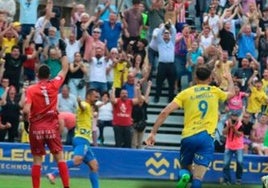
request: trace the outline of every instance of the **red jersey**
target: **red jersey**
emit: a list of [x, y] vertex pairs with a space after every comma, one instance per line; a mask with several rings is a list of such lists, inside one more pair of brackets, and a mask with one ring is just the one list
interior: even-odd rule
[[[35, 69], [35, 66], [36, 58], [32, 58], [34, 59], [27, 59], [25, 62], [24, 60], [23, 67], [33, 70]], [[32, 55], [34, 51], [35, 50], [30, 47], [29, 47], [25, 49], [25, 55]]]
[[122, 101], [119, 97], [116, 104], [114, 104], [113, 117], [113, 125], [124, 126], [131, 126], [132, 124], [132, 112], [133, 104], [131, 99], [127, 99], [126, 101]]
[[62, 76], [58, 76], [54, 78], [55, 79], [41, 81], [27, 88], [26, 94], [26, 98], [25, 100], [26, 104], [31, 104], [30, 117], [30, 122], [34, 122], [41, 119], [45, 118], [45, 116], [52, 114], [57, 112], [57, 102], [59, 89], [61, 86], [64, 80]]

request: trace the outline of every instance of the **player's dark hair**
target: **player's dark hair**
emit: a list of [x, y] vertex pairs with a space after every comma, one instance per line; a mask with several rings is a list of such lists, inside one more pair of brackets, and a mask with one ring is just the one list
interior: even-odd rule
[[141, 0], [132, 0], [132, 4], [140, 4], [141, 2]]
[[196, 73], [195, 73], [198, 80], [204, 81], [208, 79], [210, 77], [211, 73], [211, 71], [208, 67], [204, 66], [201, 66], [196, 69]]
[[44, 64], [40, 66], [38, 70], [38, 78], [41, 79], [48, 79], [50, 75], [50, 68], [46, 65]]
[[86, 96], [90, 95], [94, 92], [97, 92], [98, 94], [98, 90], [94, 88], [90, 88], [92, 89], [88, 89], [86, 93]]

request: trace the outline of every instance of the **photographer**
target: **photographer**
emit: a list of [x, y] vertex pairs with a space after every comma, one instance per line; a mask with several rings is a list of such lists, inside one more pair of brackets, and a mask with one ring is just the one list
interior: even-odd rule
[[223, 184], [229, 185], [231, 184], [230, 165], [233, 154], [235, 154], [236, 158], [237, 167], [236, 172], [236, 184], [241, 184], [243, 169], [243, 150], [244, 146], [243, 137], [243, 128], [242, 123], [239, 117], [239, 114], [235, 112], [232, 112], [231, 115], [227, 121], [226, 120], [224, 131], [223, 129], [223, 134], [226, 135], [226, 139], [224, 156], [223, 177]]
[[156, 94], [154, 100], [155, 104], [159, 102], [159, 98], [161, 95], [162, 86], [165, 79], [169, 80], [168, 81], [168, 100], [169, 102], [173, 100], [174, 94], [174, 88], [176, 76], [176, 71], [174, 63], [175, 57], [175, 46], [176, 30], [173, 24], [172, 26], [170, 21], [166, 23], [165, 24], [165, 25], [161, 27], [158, 33], [157, 37], [159, 57], [158, 61], [159, 61], [158, 69], [156, 79]]

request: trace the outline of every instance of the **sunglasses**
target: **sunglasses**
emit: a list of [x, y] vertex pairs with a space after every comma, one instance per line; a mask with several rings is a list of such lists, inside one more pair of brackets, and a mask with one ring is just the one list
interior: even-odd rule
[[98, 31], [93, 31], [93, 33], [101, 33]]

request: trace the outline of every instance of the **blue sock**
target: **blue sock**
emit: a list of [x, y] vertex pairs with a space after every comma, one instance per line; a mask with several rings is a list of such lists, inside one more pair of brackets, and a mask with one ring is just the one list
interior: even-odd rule
[[92, 188], [99, 188], [99, 185], [98, 176], [97, 172], [93, 172], [91, 171], [89, 175], [90, 183], [91, 181]]
[[[74, 167], [75, 166], [73, 160], [70, 160], [66, 161], [66, 162], [68, 169]], [[57, 169], [54, 170], [54, 172], [53, 170], [51, 174], [55, 176], [56, 178], [59, 174], [59, 170]]]
[[193, 179], [192, 181], [191, 188], [201, 188], [202, 186], [202, 184], [201, 180], [197, 179]]
[[74, 161], [73, 160], [70, 160], [66, 161], [66, 162], [68, 169], [73, 168], [71, 167], [75, 167]]

